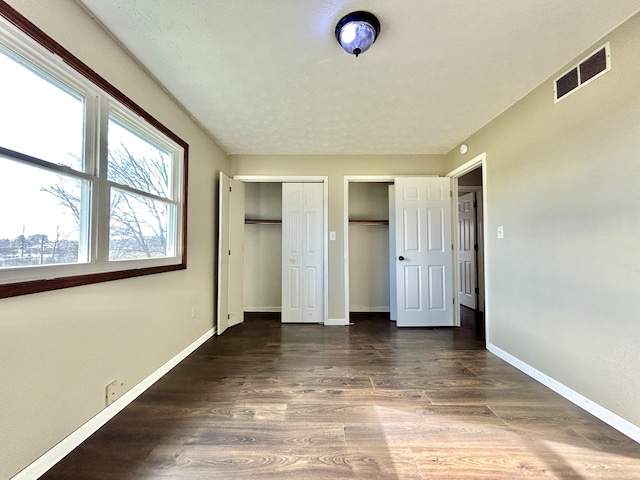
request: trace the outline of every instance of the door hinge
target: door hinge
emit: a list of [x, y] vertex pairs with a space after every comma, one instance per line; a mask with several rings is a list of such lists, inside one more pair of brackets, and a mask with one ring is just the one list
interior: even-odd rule
[[227, 319], [230, 319], [231, 315], [232, 314], [228, 314], [227, 317]]
[[452, 242], [451, 247], [452, 252], [454, 249], [454, 245]]
[[475, 287], [475, 293], [478, 294], [479, 294], [479, 288], [477, 287]]
[[231, 255], [231, 251], [230, 249], [228, 255], [229, 253], [229, 257]]
[[478, 244], [474, 244], [474, 250], [477, 251], [478, 249]]
[[475, 200], [473, 203], [474, 208], [477, 208], [477, 203]]

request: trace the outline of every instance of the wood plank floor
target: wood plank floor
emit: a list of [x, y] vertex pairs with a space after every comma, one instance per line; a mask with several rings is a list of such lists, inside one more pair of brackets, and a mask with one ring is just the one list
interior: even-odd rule
[[613, 479], [640, 479], [640, 446], [486, 351], [473, 315], [466, 311], [461, 328], [400, 329], [380, 315], [353, 315], [354, 326], [282, 325], [272, 318], [254, 315], [221, 336], [212, 338], [42, 477], [47, 480], [136, 479], [278, 479], [314, 480], [363, 479], [397, 480], [430, 479]]

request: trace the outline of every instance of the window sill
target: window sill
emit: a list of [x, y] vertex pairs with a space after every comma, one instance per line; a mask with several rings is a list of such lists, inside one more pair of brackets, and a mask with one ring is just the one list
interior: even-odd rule
[[135, 269], [79, 275], [42, 280], [26, 281], [0, 285], [0, 298], [7, 298], [24, 295], [92, 284], [154, 274], [186, 269], [186, 263], [179, 264], [149, 267]]

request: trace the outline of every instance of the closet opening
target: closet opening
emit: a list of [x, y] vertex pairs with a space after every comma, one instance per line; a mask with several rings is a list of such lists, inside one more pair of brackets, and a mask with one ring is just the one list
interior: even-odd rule
[[[284, 323], [327, 323], [328, 301], [328, 247], [326, 239], [328, 232], [328, 176], [281, 176], [237, 175], [232, 179], [221, 173], [220, 203], [219, 296], [219, 310], [218, 314], [219, 334], [248, 315], [280, 320]], [[237, 260], [232, 266], [229, 259]]]
[[345, 247], [348, 251], [347, 277], [345, 283], [346, 317], [351, 324], [360, 318], [373, 316], [390, 320], [390, 310], [391, 294], [390, 276], [389, 186], [393, 185], [393, 178], [365, 179], [354, 177], [345, 180], [346, 222], [345, 229], [347, 241]]
[[257, 314], [266, 314], [259, 317], [281, 320], [282, 272], [282, 183], [270, 182], [246, 182], [245, 186], [244, 255], [244, 278], [243, 287], [244, 309], [245, 316], [257, 316]]

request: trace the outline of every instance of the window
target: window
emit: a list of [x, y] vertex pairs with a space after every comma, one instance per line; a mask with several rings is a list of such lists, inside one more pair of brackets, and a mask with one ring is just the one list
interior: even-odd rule
[[188, 145], [5, 4], [0, 7], [0, 171], [0, 298], [147, 274], [186, 268], [186, 169]]

